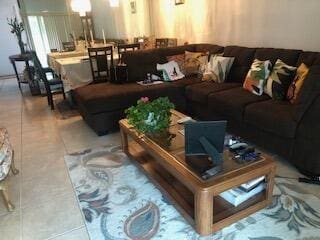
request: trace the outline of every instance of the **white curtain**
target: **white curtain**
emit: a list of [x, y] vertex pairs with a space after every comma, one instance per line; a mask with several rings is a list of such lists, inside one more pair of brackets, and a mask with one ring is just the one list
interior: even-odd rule
[[39, 15], [31, 15], [27, 17], [30, 29], [33, 42], [33, 46], [37, 53], [39, 58], [43, 65], [46, 65], [46, 54], [50, 52], [52, 48], [53, 49], [62, 50], [62, 42], [67, 42], [72, 41], [70, 34], [75, 34], [78, 38], [81, 34], [81, 24], [79, 16], [75, 15], [70, 16], [62, 14], [52, 15], [54, 14], [46, 15], [47, 14], [42, 15], [38, 14]]
[[[40, 17], [37, 18], [42, 19], [45, 30], [50, 48], [51, 49], [63, 50], [62, 49], [62, 42], [67, 42], [72, 41], [70, 34], [74, 34], [74, 33], [78, 36], [80, 32], [71, 26], [71, 19], [69, 18], [73, 18], [73, 16], [69, 17], [68, 15], [44, 15]], [[80, 23], [80, 18], [79, 21]]]

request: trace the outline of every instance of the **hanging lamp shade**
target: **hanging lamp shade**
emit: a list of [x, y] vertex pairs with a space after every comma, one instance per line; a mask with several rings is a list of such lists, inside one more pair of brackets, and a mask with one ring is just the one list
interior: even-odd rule
[[119, 0], [109, 0], [110, 6], [111, 7], [119, 7]]
[[78, 12], [80, 15], [81, 16], [85, 16], [86, 14], [86, 12], [90, 12], [91, 10], [91, 5], [90, 0], [71, 0], [71, 7], [74, 12]]

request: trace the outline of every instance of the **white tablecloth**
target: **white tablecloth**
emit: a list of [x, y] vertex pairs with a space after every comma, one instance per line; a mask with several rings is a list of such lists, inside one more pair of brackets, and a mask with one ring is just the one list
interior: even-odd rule
[[60, 75], [64, 85], [65, 92], [68, 92], [73, 89], [90, 84], [92, 81], [92, 77], [90, 63], [87, 56], [77, 56], [79, 57], [75, 57], [56, 59], [55, 63], [55, 67], [54, 69], [57, 74]]
[[[87, 56], [77, 56], [75, 57], [71, 57], [65, 58], [55, 59], [53, 64], [53, 68], [56, 74], [60, 75], [64, 85], [65, 92], [69, 92], [69, 91], [77, 88], [83, 86], [90, 84], [93, 80], [91, 71], [90, 62]], [[114, 54], [114, 64], [116, 64], [118, 58], [117, 54]], [[109, 64], [110, 67], [110, 61]]]
[[87, 56], [88, 54], [86, 50], [76, 50], [78, 51], [62, 52], [55, 52], [47, 54], [47, 60], [49, 67], [55, 69], [55, 64], [57, 59], [66, 58], [82, 56]]

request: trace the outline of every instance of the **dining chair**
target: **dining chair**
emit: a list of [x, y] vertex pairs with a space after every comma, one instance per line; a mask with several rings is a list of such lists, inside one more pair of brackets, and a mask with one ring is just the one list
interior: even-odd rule
[[[43, 81], [46, 91], [47, 98], [48, 104], [51, 108], [53, 110], [54, 110], [54, 106], [53, 95], [58, 94], [62, 94], [64, 99], [66, 99], [62, 80], [54, 73], [53, 69], [52, 69], [48, 67], [44, 68], [41, 63], [35, 52], [36, 51], [31, 51], [33, 62], [33, 63], [35, 70], [35, 77], [39, 80]], [[47, 76], [51, 74], [50, 78]]]
[[169, 39], [167, 38], [156, 38], [156, 48], [164, 48], [168, 47], [168, 45]]
[[156, 41], [156, 48], [161, 48], [172, 47], [177, 46], [177, 39], [175, 38], [157, 38]]
[[109, 80], [110, 78], [110, 67], [113, 66], [113, 48], [112, 46], [108, 46], [106, 47], [92, 48], [88, 48], [88, 54], [90, 62], [91, 72], [92, 72], [93, 84], [98, 83], [105, 82]]
[[63, 50], [66, 51], [75, 51], [75, 46], [74, 42], [62, 42]]
[[133, 51], [140, 50], [140, 43], [135, 43], [133, 44], [124, 44], [118, 45], [118, 53], [119, 63], [123, 62], [122, 61], [122, 57], [121, 59], [122, 53], [129, 51]]

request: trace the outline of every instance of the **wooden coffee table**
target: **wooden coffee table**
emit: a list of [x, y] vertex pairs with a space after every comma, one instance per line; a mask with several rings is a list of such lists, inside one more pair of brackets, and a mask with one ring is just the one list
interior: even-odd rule
[[[207, 180], [203, 180], [186, 162], [184, 151], [184, 136], [178, 131], [184, 128], [183, 125], [177, 124], [178, 119], [185, 117], [185, 115], [176, 111], [172, 111], [172, 122], [169, 131], [177, 136], [172, 139], [170, 147], [161, 146], [156, 142], [143, 134], [139, 133], [124, 119], [119, 121], [121, 133], [123, 150], [132, 160], [138, 167], [142, 169], [158, 188], [173, 202], [175, 207], [195, 229], [201, 235], [208, 235], [221, 229], [271, 204], [276, 164], [268, 155], [262, 154], [262, 159], [251, 163], [239, 164], [231, 158], [231, 153], [226, 150], [224, 154], [223, 172]], [[261, 176], [266, 176], [266, 189], [260, 193], [249, 199], [236, 207], [229, 203], [218, 195], [225, 191], [256, 178]]]

